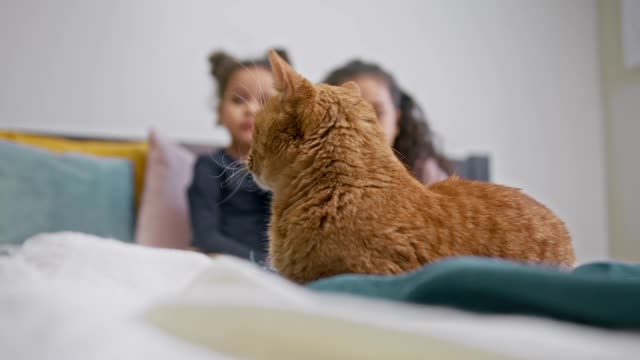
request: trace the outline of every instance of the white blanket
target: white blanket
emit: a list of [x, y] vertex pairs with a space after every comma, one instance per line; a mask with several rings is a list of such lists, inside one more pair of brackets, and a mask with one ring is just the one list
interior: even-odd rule
[[389, 358], [389, 353], [404, 358], [432, 355], [438, 358], [499, 358], [503, 355], [519, 358], [634, 358], [640, 351], [640, 334], [609, 331], [530, 317], [480, 315], [447, 309], [373, 301], [364, 299], [316, 294], [263, 271], [247, 262], [226, 257], [212, 259], [193, 252], [148, 248], [75, 233], [58, 233], [38, 236], [27, 241], [20, 251], [11, 256], [0, 257], [0, 359], [206, 359], [231, 357], [274, 358], [309, 358], [312, 352], [316, 358]]

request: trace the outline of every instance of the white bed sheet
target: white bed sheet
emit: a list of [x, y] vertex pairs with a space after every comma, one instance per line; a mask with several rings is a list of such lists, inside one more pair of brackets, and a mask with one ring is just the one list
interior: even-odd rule
[[[215, 310], [228, 309], [232, 305], [267, 311], [271, 309], [334, 319], [343, 319], [384, 329], [392, 329], [464, 346], [470, 346], [515, 358], [546, 359], [635, 358], [640, 351], [640, 333], [611, 331], [533, 317], [483, 315], [442, 308], [401, 304], [350, 297], [318, 294], [289, 283], [246, 262], [226, 257], [212, 259], [197, 253], [164, 249], [153, 249], [75, 233], [42, 234], [31, 239], [16, 254], [0, 257], [0, 359], [174, 359], [178, 358], [201, 359], [230, 358], [219, 350], [229, 351], [228, 347], [215, 348], [199, 339], [182, 335], [175, 324], [159, 324], [156, 320], [158, 314], [184, 319], [184, 309], [199, 309], [199, 315], [191, 323], [208, 334], [232, 334], [232, 326], [250, 321], [243, 312], [216, 321]], [[283, 354], [303, 329], [293, 329], [286, 323], [276, 321], [268, 326], [268, 332], [250, 331], [217, 341], [235, 342], [260, 349], [260, 339], [270, 335], [271, 348], [280, 346], [279, 352], [263, 350], [264, 355]], [[309, 347], [339, 347], [320, 336], [313, 336]], [[345, 333], [338, 341], [349, 343], [351, 334]], [[312, 329], [315, 319], [303, 323]], [[372, 345], [383, 347], [387, 344], [382, 341]]]

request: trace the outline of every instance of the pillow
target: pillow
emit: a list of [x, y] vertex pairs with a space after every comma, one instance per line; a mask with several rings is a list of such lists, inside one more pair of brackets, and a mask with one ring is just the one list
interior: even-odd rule
[[195, 155], [183, 147], [168, 140], [152, 131], [149, 138], [150, 147], [146, 170], [144, 189], [138, 216], [135, 239], [137, 243], [150, 246], [186, 249], [190, 245], [192, 235], [186, 194], [187, 188], [192, 180]]
[[43, 232], [74, 231], [127, 241], [132, 240], [135, 213], [133, 207], [133, 170], [130, 161], [121, 159], [101, 158], [79, 154], [57, 154], [45, 150], [11, 142], [0, 140], [0, 212], [0, 244], [20, 244], [29, 237]]
[[133, 163], [135, 172], [135, 188], [136, 204], [139, 204], [141, 194], [144, 181], [144, 172], [148, 145], [144, 142], [121, 142], [74, 140], [70, 140], [52, 136], [44, 136], [27, 134], [18, 132], [0, 131], [0, 139], [5, 139], [42, 148], [53, 151], [60, 152], [76, 152], [105, 157], [116, 157], [130, 160]]

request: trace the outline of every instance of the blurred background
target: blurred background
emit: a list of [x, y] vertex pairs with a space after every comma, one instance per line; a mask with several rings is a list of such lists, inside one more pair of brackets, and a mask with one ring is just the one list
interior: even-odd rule
[[269, 46], [287, 47], [296, 69], [311, 80], [320, 81], [329, 70], [356, 56], [375, 61], [392, 71], [401, 85], [422, 104], [446, 154], [460, 157], [476, 153], [489, 155], [492, 181], [521, 188], [555, 210], [569, 225], [580, 261], [609, 258], [640, 260], [640, 189], [640, 170], [636, 167], [640, 129], [640, 73], [637, 54], [640, 40], [638, 0], [540, 0], [344, 1], [303, 2], [290, 0], [253, 1], [65, 0], [2, 0], [0, 7], [0, 128], [72, 135], [143, 139], [152, 126], [175, 140], [223, 146], [229, 139], [225, 131], [215, 126], [213, 83], [208, 73], [207, 55], [214, 49], [224, 49], [240, 57], [262, 55]]

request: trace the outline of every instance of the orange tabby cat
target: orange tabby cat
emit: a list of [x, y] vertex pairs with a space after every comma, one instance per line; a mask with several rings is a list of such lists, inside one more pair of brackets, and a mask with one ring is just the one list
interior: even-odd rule
[[395, 274], [412, 270], [438, 258], [466, 255], [498, 257], [523, 261], [573, 266], [575, 259], [570, 236], [563, 222], [544, 206], [516, 189], [492, 184], [467, 181], [455, 177], [427, 187], [415, 179], [397, 158], [386, 142], [371, 106], [361, 98], [358, 86], [351, 82], [339, 87], [315, 85], [297, 73], [272, 51], [270, 57], [276, 88], [280, 93], [268, 101], [256, 119], [253, 141], [247, 164], [257, 183], [273, 191], [273, 200], [270, 233], [270, 254], [274, 268], [293, 282], [303, 283], [342, 273]]

